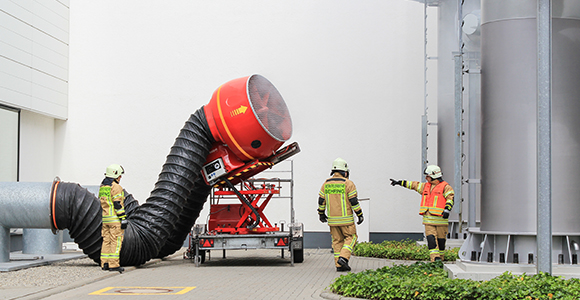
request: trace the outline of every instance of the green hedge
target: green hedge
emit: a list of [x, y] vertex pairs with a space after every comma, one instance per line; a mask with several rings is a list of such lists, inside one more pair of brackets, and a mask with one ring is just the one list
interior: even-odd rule
[[[449, 279], [442, 262], [422, 262], [430, 259], [426, 245], [419, 246], [412, 239], [403, 241], [386, 241], [380, 244], [366, 243], [360, 243], [354, 249], [353, 254], [359, 256], [374, 257], [404, 260], [420, 260], [409, 266], [399, 265], [343, 275], [335, 279], [330, 287], [333, 292], [348, 297], [354, 297], [368, 299], [395, 299], [399, 300], [408, 299], [463, 299], [467, 300], [508, 299], [580, 299], [580, 279], [566, 279], [543, 273], [535, 275], [513, 275], [508, 272], [488, 281], [477, 281], [465, 279]], [[456, 261], [459, 248], [444, 251], [445, 260]]]
[[[424, 261], [429, 260], [429, 252], [426, 245], [419, 246], [414, 240], [407, 239], [402, 241], [385, 241], [380, 244], [375, 244], [371, 242], [367, 243], [358, 243], [355, 247], [353, 254], [357, 256], [382, 258], [402, 260], [413, 260]], [[444, 261], [454, 261], [458, 259], [458, 252], [459, 248], [444, 250]]]
[[491, 280], [482, 282], [465, 279], [449, 279], [443, 268], [443, 262], [418, 262], [409, 266], [399, 265], [343, 275], [335, 279], [330, 287], [333, 292], [344, 296], [369, 299], [475, 299], [580, 299], [580, 279], [574, 279], [567, 280], [544, 273], [530, 276], [526, 275], [513, 275], [507, 272]]

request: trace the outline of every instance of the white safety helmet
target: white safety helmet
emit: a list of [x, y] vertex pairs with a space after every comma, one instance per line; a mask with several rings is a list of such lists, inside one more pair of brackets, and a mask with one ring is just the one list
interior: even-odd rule
[[348, 166], [346, 161], [345, 160], [341, 158], [336, 158], [338, 159], [335, 159], [332, 165], [332, 171], [338, 170], [336, 171], [342, 171], [349, 172]]
[[424, 172], [425, 175], [430, 177], [434, 179], [440, 178], [442, 177], [442, 173], [440, 167], [436, 165], [430, 165], [428, 166], [427, 166]]
[[106, 169], [106, 171], [105, 176], [108, 177], [116, 179], [120, 176], [124, 174], [124, 170], [122, 166], [118, 164], [110, 164]]

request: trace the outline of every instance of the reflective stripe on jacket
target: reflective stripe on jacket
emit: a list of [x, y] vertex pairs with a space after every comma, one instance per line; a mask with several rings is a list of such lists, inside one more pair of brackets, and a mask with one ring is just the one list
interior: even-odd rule
[[318, 208], [319, 212], [323, 212], [326, 210], [328, 213], [328, 226], [338, 226], [354, 224], [353, 210], [358, 213], [362, 213], [357, 198], [357, 192], [355, 184], [350, 180], [341, 176], [339, 173], [335, 173], [331, 178], [327, 179], [321, 188], [319, 195], [319, 197], [324, 200], [320, 203]]
[[[102, 209], [102, 223], [112, 223], [119, 222], [125, 218], [124, 201], [124, 192], [121, 186], [114, 181], [111, 186], [107, 185], [101, 185], [99, 191], [99, 196]], [[120, 202], [121, 206], [121, 209], [115, 209], [114, 202]]]
[[[409, 181], [403, 180], [402, 185], [404, 187], [414, 190], [423, 195], [420, 208], [420, 213], [423, 217], [423, 224], [440, 225], [444, 225], [448, 224], [448, 219], [444, 219], [441, 215], [447, 205], [447, 209], [451, 210], [454, 204], [454, 192], [451, 186], [447, 183], [443, 181], [434, 187], [431, 184], [417, 181]], [[436, 193], [435, 189], [440, 189]], [[425, 197], [426, 193], [429, 197]], [[432, 196], [432, 199], [427, 199]], [[444, 208], [442, 210], [440, 205]], [[435, 214], [439, 211], [438, 215]]]
[[438, 216], [442, 215], [445, 208], [446, 203], [446, 199], [443, 194], [445, 187], [449, 183], [443, 181], [438, 184], [431, 190], [431, 183], [426, 183], [423, 189], [422, 196], [421, 204], [419, 213], [422, 215], [427, 211], [434, 215]]

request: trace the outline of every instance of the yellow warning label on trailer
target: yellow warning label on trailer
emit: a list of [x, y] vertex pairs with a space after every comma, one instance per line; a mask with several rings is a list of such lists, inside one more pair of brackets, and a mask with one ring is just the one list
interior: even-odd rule
[[192, 290], [197, 287], [108, 287], [91, 293], [88, 295], [181, 295], [186, 293]]

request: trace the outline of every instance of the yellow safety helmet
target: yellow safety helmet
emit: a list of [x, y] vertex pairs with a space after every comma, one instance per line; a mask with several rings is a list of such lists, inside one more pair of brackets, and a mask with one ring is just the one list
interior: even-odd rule
[[338, 171], [342, 171], [349, 172], [348, 166], [347, 162], [343, 159], [342, 158], [338, 158], [336, 159], [335, 159], [332, 165], [332, 169], [333, 171], [337, 170]]
[[122, 166], [118, 164], [110, 164], [106, 169], [106, 171], [105, 176], [108, 177], [116, 179], [120, 176], [124, 174], [124, 170]]
[[424, 172], [425, 175], [435, 179], [442, 177], [442, 172], [439, 166], [435, 165], [430, 165], [428, 166], [427, 166]]

